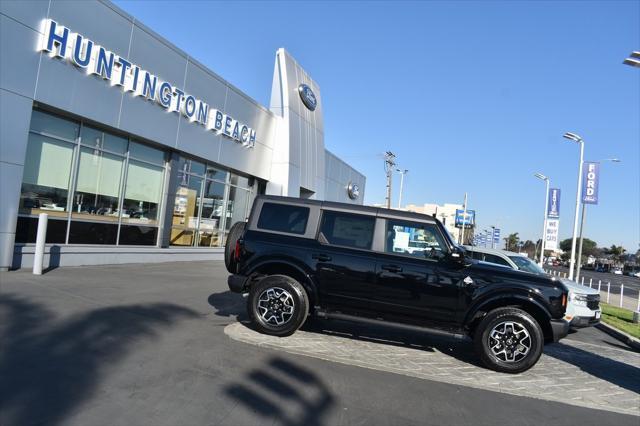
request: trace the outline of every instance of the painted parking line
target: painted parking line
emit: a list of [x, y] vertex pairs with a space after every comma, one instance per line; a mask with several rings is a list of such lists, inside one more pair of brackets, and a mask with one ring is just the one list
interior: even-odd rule
[[249, 344], [344, 364], [400, 374], [418, 378], [466, 386], [503, 393], [640, 416], [640, 354], [571, 340], [545, 346], [544, 353], [536, 366], [524, 373], [516, 375], [495, 372], [473, 364], [475, 358], [468, 343], [452, 341], [448, 342], [440, 340], [434, 345], [429, 345], [427, 340], [417, 345], [409, 345], [396, 342], [384, 343], [361, 336], [349, 336], [345, 333], [331, 333], [300, 330], [290, 337], [282, 338], [261, 334], [240, 323], [234, 323], [227, 326], [224, 331], [232, 339]]

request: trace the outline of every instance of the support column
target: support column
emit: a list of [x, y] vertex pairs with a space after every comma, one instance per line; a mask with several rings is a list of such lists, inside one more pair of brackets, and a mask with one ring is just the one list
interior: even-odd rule
[[0, 89], [0, 207], [0, 257], [0, 270], [7, 270], [12, 266], [14, 249], [16, 227], [22, 180], [33, 100], [6, 90]]

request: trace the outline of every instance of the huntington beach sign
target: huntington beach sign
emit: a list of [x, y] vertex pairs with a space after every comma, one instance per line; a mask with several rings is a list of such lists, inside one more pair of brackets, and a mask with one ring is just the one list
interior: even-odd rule
[[93, 42], [80, 34], [72, 32], [67, 28], [50, 19], [45, 19], [43, 23], [43, 31], [38, 50], [48, 52], [50, 57], [68, 60], [78, 68], [85, 69], [88, 75], [95, 75], [109, 81], [112, 86], [158, 104], [167, 110], [181, 114], [191, 122], [204, 126], [208, 130], [227, 137], [250, 148], [255, 147], [256, 131], [245, 124], [218, 110], [169, 82], [163, 80], [139, 66]]

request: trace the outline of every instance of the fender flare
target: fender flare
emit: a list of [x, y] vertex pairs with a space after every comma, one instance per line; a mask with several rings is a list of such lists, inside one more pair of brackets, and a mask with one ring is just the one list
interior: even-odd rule
[[306, 290], [310, 298], [317, 303], [318, 299], [318, 285], [313, 276], [307, 268], [294, 260], [290, 259], [284, 259], [280, 257], [276, 258], [270, 258], [263, 258], [251, 263], [246, 270], [246, 275], [250, 276], [256, 273], [260, 269], [266, 266], [273, 265], [284, 265], [293, 269], [301, 276], [305, 278], [300, 283]]
[[[549, 310], [545, 305], [535, 298], [530, 296], [519, 293], [507, 292], [501, 292], [492, 295], [476, 303], [466, 314], [463, 323], [465, 325], [472, 323], [476, 318], [477, 313], [484, 310], [488, 306], [490, 306], [502, 301], [506, 302], [507, 304], [511, 304], [520, 302], [526, 305], [533, 305], [539, 311], [544, 314], [547, 320], [551, 320], [552, 316]], [[540, 325], [544, 327], [544, 323]]]

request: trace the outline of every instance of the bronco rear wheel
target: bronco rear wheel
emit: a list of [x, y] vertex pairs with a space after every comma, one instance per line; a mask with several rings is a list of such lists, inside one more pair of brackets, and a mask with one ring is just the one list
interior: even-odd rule
[[247, 303], [248, 313], [257, 330], [265, 334], [283, 337], [290, 335], [300, 328], [307, 318], [309, 307], [308, 297], [302, 285], [292, 278], [284, 275], [271, 275], [262, 279], [257, 283], [251, 286]]

